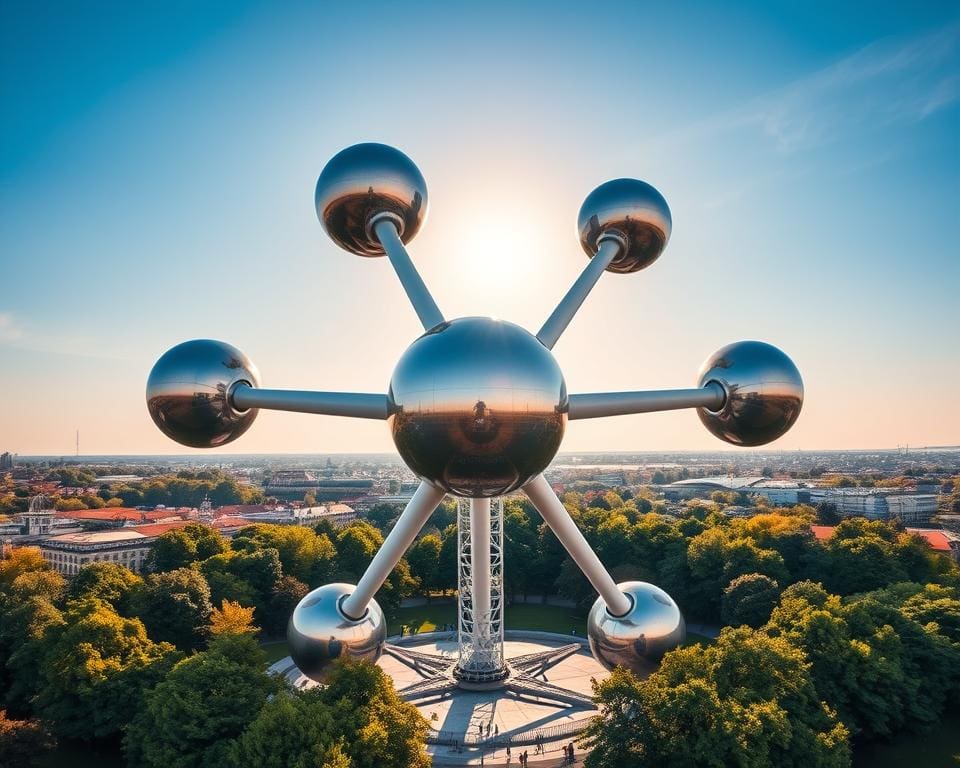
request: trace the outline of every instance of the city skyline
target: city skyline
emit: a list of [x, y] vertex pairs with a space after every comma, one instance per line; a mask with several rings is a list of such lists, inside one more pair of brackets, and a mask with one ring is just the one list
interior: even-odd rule
[[[951, 386], [960, 373], [956, 351], [958, 263], [958, 21], [948, 7], [925, 6], [904, 22], [903, 6], [885, 5], [862, 23], [820, 29], [813, 21], [822, 8], [725, 11], [739, 22], [710, 29], [721, 9], [643, 12], [619, 8], [625, 24], [587, 35], [573, 5], [542, 13], [502, 6], [495, 14], [438, 7], [382, 27], [372, 23], [379, 9], [322, 12], [240, 4], [228, 21], [221, 8], [178, 25], [175, 17], [22, 18], [5, 8], [3, 70], [4, 101], [15, 106], [4, 126], [0, 164], [4, 291], [0, 296], [1, 451], [72, 456], [78, 427], [82, 454], [187, 454], [152, 426], [142, 397], [147, 374], [160, 353], [185, 338], [216, 337], [245, 350], [260, 368], [265, 386], [384, 392], [401, 350], [421, 332], [386, 260], [354, 258], [327, 241], [312, 209], [313, 183], [327, 159], [348, 144], [371, 139], [398, 145], [421, 167], [430, 190], [431, 212], [410, 253], [447, 317], [489, 313], [536, 331], [585, 263], [574, 232], [577, 209], [589, 190], [609, 177], [638, 176], [661, 188], [674, 214], [673, 239], [658, 263], [636, 275], [605, 275], [555, 351], [571, 392], [693, 386], [700, 361], [734, 338], [759, 338], [785, 349], [803, 373], [807, 399], [796, 427], [766, 450], [885, 448], [957, 444], [960, 426]], [[224, 454], [392, 452], [389, 431], [381, 424], [264, 412], [242, 442], [218, 450]], [[570, 423], [560, 452], [724, 450], [691, 412]]]

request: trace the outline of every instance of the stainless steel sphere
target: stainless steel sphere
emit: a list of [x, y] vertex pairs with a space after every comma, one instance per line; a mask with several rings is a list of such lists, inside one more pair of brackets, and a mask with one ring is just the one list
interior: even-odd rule
[[401, 240], [406, 244], [416, 235], [427, 213], [427, 190], [425, 180], [413, 162], [399, 150], [379, 143], [362, 143], [344, 149], [330, 160], [321, 173], [316, 186], [315, 201], [317, 214], [328, 236], [344, 249], [357, 255], [371, 257], [384, 255], [384, 250], [370, 228], [371, 219], [378, 214], [392, 214], [400, 229]]
[[652, 186], [636, 179], [623, 178], [606, 182], [590, 193], [582, 205], [578, 217], [578, 231], [582, 247], [592, 259], [604, 238], [618, 238], [624, 245], [622, 252], [606, 269], [611, 272], [626, 273], [638, 271], [652, 264], [660, 255], [666, 246], [673, 226], [670, 211], [664, 197]]
[[611, 616], [602, 597], [595, 602], [587, 618], [587, 633], [592, 655], [609, 670], [619, 665], [638, 673], [645, 673], [653, 670], [664, 654], [680, 645], [686, 637], [685, 621], [677, 605], [665, 591], [647, 582], [632, 581], [619, 584], [619, 589], [632, 599], [632, 607], [628, 613], [620, 618]]
[[241, 381], [255, 387], [259, 385], [259, 372], [243, 352], [226, 343], [212, 340], [192, 340], [173, 347], [158, 360], [149, 374], [146, 391], [147, 406], [153, 420], [164, 434], [183, 445], [200, 448], [217, 447], [230, 442], [244, 433], [256, 419], [257, 409], [237, 411], [230, 402], [230, 390]]
[[787, 355], [772, 345], [757, 341], [742, 341], [725, 346], [703, 363], [698, 376], [699, 387], [712, 381], [720, 384], [725, 390], [726, 398], [722, 407], [715, 412], [701, 407], [697, 409], [701, 421], [715, 435], [726, 442], [739, 446], [759, 446], [777, 439], [787, 432], [797, 419], [802, 407], [804, 392], [802, 378], [797, 368]]
[[307, 594], [296, 606], [288, 623], [287, 638], [292, 659], [303, 674], [320, 683], [330, 664], [338, 658], [361, 659], [375, 662], [380, 656], [386, 641], [386, 622], [382, 611], [376, 601], [371, 598], [365, 616], [358, 620], [349, 619], [340, 608], [341, 601], [354, 591], [355, 585], [343, 583], [332, 583], [320, 587]]
[[481, 317], [467, 317], [443, 323], [415, 340], [397, 363], [390, 385], [390, 426], [395, 445], [408, 467], [423, 479], [455, 495], [469, 497], [494, 497], [514, 491], [545, 469], [556, 454], [564, 433], [568, 401], [564, 378], [552, 354], [531, 334], [513, 323]]

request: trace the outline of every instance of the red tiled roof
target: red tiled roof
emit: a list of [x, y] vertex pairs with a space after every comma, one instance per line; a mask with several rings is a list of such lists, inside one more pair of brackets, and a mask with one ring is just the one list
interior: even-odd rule
[[249, 525], [255, 525], [258, 521], [251, 520], [235, 515], [225, 515], [213, 520], [210, 525], [215, 528], [224, 528], [243, 527]]
[[135, 531], [147, 537], [158, 536], [171, 530], [189, 525], [189, 521], [181, 521], [183, 520], [136, 526], [132, 526], [122, 529]]
[[[908, 528], [907, 533], [918, 535], [925, 539], [933, 550], [951, 553], [950, 540], [942, 531], [925, 529]], [[834, 532], [835, 526], [811, 525], [811, 530], [818, 541], [825, 541], [832, 537]]]
[[834, 526], [812, 525], [810, 527], [816, 539], [820, 541], [824, 541], [832, 537], [834, 530]]
[[949, 540], [941, 531], [932, 530], [908, 529], [908, 532], [922, 537], [926, 539], [931, 548], [937, 551], [947, 552], [951, 552]]

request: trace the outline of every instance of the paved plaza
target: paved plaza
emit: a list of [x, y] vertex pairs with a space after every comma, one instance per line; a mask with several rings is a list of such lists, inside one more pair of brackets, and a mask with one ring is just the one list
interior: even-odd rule
[[[570, 742], [596, 711], [590, 704], [575, 700], [560, 702], [545, 690], [542, 696], [534, 689], [521, 694], [503, 689], [472, 691], [457, 688], [441, 694], [420, 698], [413, 701], [430, 724], [432, 731], [427, 748], [437, 766], [472, 765], [507, 766], [506, 744], [511, 743], [511, 766], [519, 766], [518, 755], [526, 749], [530, 766], [564, 765], [562, 747]], [[504, 646], [506, 661], [565, 647], [569, 650], [530, 674], [535, 680], [550, 686], [556, 686], [584, 698], [592, 695], [591, 680], [603, 680], [609, 672], [592, 657], [583, 638], [538, 632], [507, 631]], [[426, 633], [402, 638], [389, 638], [395, 649], [456, 660], [457, 638], [451, 633]], [[425, 677], [397, 655], [387, 650], [377, 664], [392, 677], [398, 691], [423, 682]], [[282, 674], [297, 687], [309, 687], [316, 684], [302, 676], [289, 657], [274, 664], [272, 670]], [[577, 765], [581, 764], [584, 750], [577, 748]], [[575, 642], [580, 648], [569, 648]], [[543, 752], [538, 753], [538, 740]]]

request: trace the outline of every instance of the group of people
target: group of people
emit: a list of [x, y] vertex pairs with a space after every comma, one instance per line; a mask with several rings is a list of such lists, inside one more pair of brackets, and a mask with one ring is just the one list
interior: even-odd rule
[[[564, 755], [563, 765], [571, 765], [575, 763], [575, 748], [572, 741], [562, 747]], [[519, 764], [520, 768], [527, 768], [528, 756], [527, 750], [524, 750], [519, 756]], [[535, 749], [535, 754], [544, 754], [544, 749], [542, 739], [539, 735], [536, 740]], [[506, 752], [506, 765], [510, 767], [512, 760], [512, 756], [511, 747], [507, 745]]]

